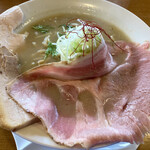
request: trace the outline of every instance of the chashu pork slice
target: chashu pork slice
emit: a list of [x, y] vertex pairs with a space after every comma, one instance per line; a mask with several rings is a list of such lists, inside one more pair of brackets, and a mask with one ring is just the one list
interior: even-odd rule
[[[118, 45], [124, 49], [127, 55], [123, 61], [110, 73], [104, 77], [87, 80], [63, 81], [48, 78], [40, 79], [35, 79], [25, 75], [25, 74], [12, 81], [8, 87], [7, 86], [8, 94], [25, 110], [31, 113], [40, 119], [50, 135], [55, 141], [68, 146], [73, 146], [80, 143], [83, 147], [88, 148], [96, 144], [103, 143], [118, 142], [123, 141], [132, 143], [134, 142], [141, 143], [145, 134], [150, 131], [150, 89], [150, 52], [148, 51], [149, 43], [147, 43], [140, 45], [122, 42], [118, 42]], [[116, 54], [120, 50], [116, 48]]]
[[0, 90], [0, 126], [6, 129], [12, 130], [15, 129], [22, 127], [33, 122], [35, 117], [25, 111], [16, 103], [9, 97], [7, 93], [5, 88], [8, 83], [9, 82], [13, 79], [19, 75], [17, 65], [18, 67], [18, 61], [17, 57], [10, 52], [4, 47], [2, 48], [0, 48]]
[[32, 115], [23, 110], [20, 106], [11, 99], [8, 95], [5, 88], [8, 82], [15, 78], [19, 75], [18, 68], [18, 58], [12, 53], [18, 46], [22, 45], [24, 41], [25, 35], [21, 34], [18, 34], [14, 33], [15, 28], [21, 24], [23, 18], [23, 14], [21, 10], [18, 6], [17, 6], [8, 10], [0, 15], [0, 127], [11, 130], [19, 128], [31, 123], [35, 121], [35, 117]]
[[24, 43], [26, 35], [22, 34], [18, 34], [13, 31], [22, 23], [23, 19], [23, 13], [21, 9], [19, 8], [21, 7], [16, 6], [14, 7], [13, 7], [4, 12], [5, 13], [0, 14], [0, 47], [4, 47], [3, 46], [10, 50], [15, 51], [18, 47]]

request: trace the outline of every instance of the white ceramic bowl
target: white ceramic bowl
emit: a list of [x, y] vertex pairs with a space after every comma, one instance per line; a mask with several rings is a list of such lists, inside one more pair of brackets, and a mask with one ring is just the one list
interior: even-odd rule
[[[41, 18], [60, 13], [68, 13], [89, 14], [96, 17], [101, 18], [113, 24], [122, 30], [126, 32], [126, 33], [132, 41], [141, 43], [147, 40], [150, 41], [150, 28], [141, 20], [133, 14], [125, 9], [115, 4], [102, 0], [34, 0], [26, 2], [20, 5], [19, 5], [23, 11], [25, 16], [24, 20], [24, 24], [20, 27], [22, 28], [26, 25], [33, 21], [35, 21]], [[40, 123], [37, 123], [20, 130], [15, 133], [16, 134], [30, 141], [46, 146], [53, 148], [51, 149], [58, 148], [62, 149], [66, 148], [55, 143], [48, 135], [45, 130]], [[124, 149], [132, 145], [125, 143], [117, 143], [117, 144], [105, 147], [107, 149], [116, 149], [114, 150], [120, 149]]]

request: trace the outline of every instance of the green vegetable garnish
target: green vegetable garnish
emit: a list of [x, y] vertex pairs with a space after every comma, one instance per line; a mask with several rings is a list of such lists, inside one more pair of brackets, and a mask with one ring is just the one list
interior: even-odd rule
[[99, 30], [98, 29], [93, 27], [93, 28], [89, 26], [80, 25], [73, 28], [69, 28], [65, 33], [65, 35], [60, 36], [57, 41], [56, 43], [57, 47], [56, 51], [57, 51], [59, 55], [60, 53], [60, 57], [61, 61], [67, 61], [69, 62], [81, 56], [88, 55], [86, 54], [92, 53], [92, 51], [96, 50], [99, 45], [101, 44], [102, 36]]
[[63, 26], [67, 31], [69, 28], [73, 28], [74, 27], [70, 24], [66, 25], [67, 24], [63, 24], [57, 27], [62, 27]]
[[60, 36], [66, 35], [63, 33], [59, 33], [59, 37]]
[[45, 52], [45, 56], [44, 59], [45, 59], [49, 56], [51, 55], [53, 57], [57, 56], [58, 54], [56, 50], [56, 45], [55, 45], [50, 42], [49, 41], [48, 46]]
[[47, 25], [36, 25], [32, 27], [32, 28], [41, 33], [46, 33], [50, 31], [50, 29], [54, 29], [55, 28]]

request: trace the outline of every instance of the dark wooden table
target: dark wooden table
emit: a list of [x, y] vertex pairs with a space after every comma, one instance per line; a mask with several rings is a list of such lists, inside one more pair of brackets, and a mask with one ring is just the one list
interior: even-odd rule
[[[150, 0], [108, 0], [115, 3], [127, 9], [135, 14], [139, 17], [150, 26]], [[16, 148], [14, 140], [10, 132], [8, 131], [6, 131], [0, 128], [0, 150], [16, 150]], [[1, 13], [7, 9], [15, 5], [17, 5], [26, 1], [28, 0], [0, 0], [0, 13]], [[150, 136], [146, 136], [144, 142], [145, 140], [144, 144], [141, 144], [138, 149], [139, 150], [150, 150]]]

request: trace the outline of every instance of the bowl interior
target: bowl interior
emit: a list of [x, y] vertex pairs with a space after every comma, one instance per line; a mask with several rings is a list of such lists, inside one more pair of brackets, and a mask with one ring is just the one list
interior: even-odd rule
[[150, 30], [149, 26], [144, 23], [143, 21], [133, 14], [127, 10], [117, 5], [104, 0], [78, 0], [74, 1], [66, 0], [33, 0], [22, 4], [20, 6], [23, 11], [25, 16], [24, 21], [24, 23], [22, 27], [28, 24], [32, 21], [35, 21], [40, 19], [40, 18], [62, 13], [70, 13], [85, 14], [97, 17], [97, 18], [101, 18], [106, 21], [108, 21], [116, 26], [126, 33], [132, 41], [140, 43], [146, 41], [144, 40], [149, 40], [150, 42]]
[[[64, 13], [70, 13], [85, 14], [93, 16], [98, 18], [102, 18], [104, 20], [109, 22], [125, 32], [133, 42], [137, 42], [141, 43], [145, 41], [150, 41], [150, 28], [141, 20], [133, 14], [125, 9], [117, 5], [104, 0], [77, 0], [73, 1], [69, 0], [32, 0], [19, 5], [23, 11], [24, 13], [24, 22], [18, 29], [22, 28], [27, 25], [33, 21], [39, 20], [41, 18], [57, 14]], [[39, 144], [51, 147], [60, 148], [62, 149], [66, 147], [57, 144], [51, 139], [49, 137], [42, 125], [40, 123], [36, 123], [36, 124], [31, 125], [16, 132], [16, 134], [17, 134], [28, 140], [32, 141]]]

